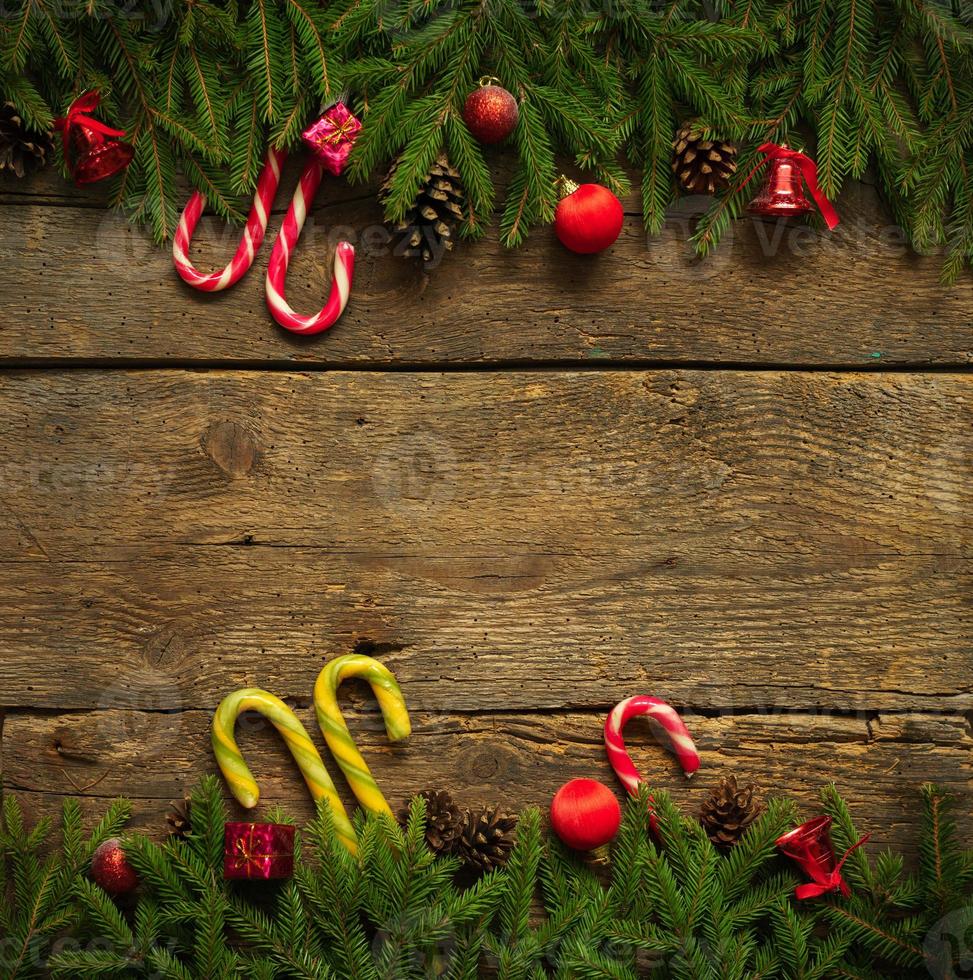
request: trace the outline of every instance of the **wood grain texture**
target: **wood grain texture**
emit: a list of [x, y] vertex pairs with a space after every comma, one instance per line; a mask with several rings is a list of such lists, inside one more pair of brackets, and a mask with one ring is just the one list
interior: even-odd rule
[[[960, 833], [973, 833], [973, 382], [973, 280], [940, 288], [938, 257], [911, 257], [867, 186], [853, 185], [838, 204], [844, 221], [835, 235], [742, 220], [713, 261], [694, 263], [686, 245], [693, 201], [679, 207], [661, 238], [646, 243], [632, 194], [621, 240], [601, 258], [570, 256], [543, 228], [517, 253], [488, 242], [463, 246], [427, 279], [388, 253], [372, 188], [327, 182], [293, 264], [288, 296], [298, 310], [320, 305], [336, 236], [350, 237], [360, 249], [352, 305], [334, 331], [311, 342], [283, 334], [265, 312], [262, 283], [269, 242], [247, 280], [227, 295], [203, 297], [179, 283], [168, 257], [105, 208], [105, 188], [72, 191], [50, 171], [29, 184], [0, 180], [0, 394], [0, 777], [37, 817], [77, 792], [92, 817], [116, 794], [135, 798], [135, 826], [161, 834], [167, 804], [213, 767], [207, 734], [212, 708], [229, 689], [255, 683], [291, 700], [318, 740], [309, 701], [315, 675], [330, 656], [353, 649], [381, 657], [403, 682], [416, 733], [406, 747], [388, 746], [367, 688], [352, 682], [341, 689], [351, 728], [393, 803], [426, 786], [448, 786], [460, 800], [542, 805], [572, 775], [612, 780], [600, 739], [605, 711], [636, 691], [665, 697], [682, 710], [702, 750], [703, 770], [689, 785], [640, 721], [626, 731], [637, 763], [691, 813], [723, 770], [799, 798], [810, 816], [822, 782], [833, 777], [878, 845], [915, 845], [915, 788], [938, 780], [960, 797]], [[304, 820], [310, 804], [279, 739], [257, 719], [244, 718], [240, 740], [266, 795]], [[223, 265], [238, 237], [210, 217], [200, 224], [199, 265]], [[944, 367], [927, 374], [883, 372], [882, 368]], [[282, 188], [270, 237], [288, 200]], [[828, 375], [821, 367], [870, 368]]]
[[[874, 831], [874, 849], [887, 845], [913, 847], [918, 828], [915, 819], [916, 789], [924, 780], [935, 779], [957, 796], [960, 833], [973, 833], [973, 737], [968, 719], [957, 716], [896, 715], [867, 718], [768, 713], [718, 717], [685, 716], [702, 753], [702, 768], [690, 783], [684, 780], [675, 759], [653, 741], [648, 724], [634, 721], [625, 731], [632, 755], [652, 785], [669, 790], [685, 812], [693, 814], [723, 772], [734, 772], [740, 780], [756, 780], [766, 793], [795, 795], [808, 815], [816, 810], [821, 782], [832, 779], [851, 804], [863, 830]], [[447, 787], [460, 802], [498, 802], [515, 809], [531, 803], [544, 807], [565, 780], [579, 775], [601, 779], [621, 792], [606, 761], [601, 733], [604, 716], [592, 713], [516, 714], [490, 711], [478, 716], [414, 713], [412, 739], [393, 748], [385, 738], [377, 711], [360, 686], [351, 684], [344, 698], [349, 724], [387, 798], [395, 806], [423, 787]], [[79, 789], [88, 811], [94, 815], [114, 795], [135, 796], [135, 827], [163, 834], [168, 801], [180, 798], [203, 772], [216, 771], [209, 746], [210, 712], [192, 710], [173, 714], [111, 710], [70, 713], [13, 712], [6, 720], [4, 782], [38, 817], [59, 809], [63, 795]], [[261, 786], [262, 800], [255, 813], [264, 815], [269, 805], [282, 804], [301, 822], [311, 816], [311, 803], [292, 761], [275, 733], [257, 716], [244, 716], [237, 730], [241, 747]], [[296, 709], [324, 752], [310, 707]], [[355, 805], [336, 766], [328, 763], [349, 808]], [[236, 815], [247, 813], [232, 803]]]
[[305, 698], [324, 659], [355, 646], [376, 650], [399, 675], [417, 712], [605, 709], [626, 694], [650, 692], [692, 709], [966, 713], [973, 710], [971, 575], [973, 480], [973, 380], [969, 376], [697, 372], [426, 374], [79, 371], [7, 373], [0, 377], [0, 631], [2, 704], [13, 708], [178, 710], [211, 708], [229, 689], [255, 683], [285, 697]]
[[[334, 241], [341, 236], [359, 248], [352, 304], [339, 324], [323, 338], [296, 338], [275, 327], [264, 307], [263, 280], [269, 243], [246, 279], [229, 293], [202, 296], [179, 282], [169, 256], [101, 205], [105, 192], [99, 187], [74, 196], [48, 175], [31, 194], [10, 179], [0, 182], [0, 252], [18, 259], [0, 264], [0, 362], [28, 363], [59, 359], [268, 362], [325, 366], [630, 361], [827, 365], [872, 368], [888, 365], [968, 365], [973, 357], [973, 280], [967, 275], [951, 290], [938, 285], [940, 258], [912, 256], [868, 185], [852, 184], [839, 203], [844, 221], [832, 235], [804, 227], [739, 220], [715, 257], [703, 264], [693, 259], [687, 241], [699, 198], [680, 202], [661, 237], [645, 240], [635, 193], [626, 198], [626, 226], [617, 244], [601, 257], [579, 257], [562, 249], [549, 229], [537, 229], [524, 249], [510, 252], [490, 240], [458, 248], [428, 279], [390, 252], [373, 189], [327, 182], [292, 264], [287, 296], [298, 311], [318, 309], [326, 292]], [[222, 267], [234, 250], [239, 232], [205, 218], [198, 231], [198, 265]]]

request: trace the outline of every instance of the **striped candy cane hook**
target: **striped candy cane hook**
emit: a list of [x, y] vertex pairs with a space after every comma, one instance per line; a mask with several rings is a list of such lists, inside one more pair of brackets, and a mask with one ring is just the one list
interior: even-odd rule
[[350, 243], [342, 241], [337, 246], [334, 261], [333, 278], [327, 303], [319, 312], [310, 316], [303, 316], [294, 312], [285, 298], [286, 275], [290, 258], [299, 239], [306, 217], [308, 208], [313, 202], [323, 175], [323, 165], [318, 159], [312, 159], [305, 168], [275, 244], [270, 258], [266, 280], [266, 301], [271, 314], [279, 325], [297, 334], [310, 335], [319, 333], [331, 327], [343, 313], [348, 301], [352, 284], [354, 264], [354, 248]]
[[[641, 695], [628, 698], [620, 702], [609, 714], [605, 724], [604, 737], [608, 758], [617, 776], [629, 794], [635, 796], [644, 780], [635, 766], [626, 748], [622, 732], [627, 721], [635, 716], [647, 715], [657, 720], [668, 738], [687, 778], [691, 777], [699, 767], [701, 760], [690, 733], [676, 711], [668, 703], [653, 697]], [[658, 828], [655, 814], [651, 813], [650, 817], [652, 829]]]
[[189, 259], [189, 249], [192, 237], [205, 204], [205, 197], [197, 191], [193, 193], [180, 219], [173, 243], [173, 261], [177, 272], [186, 283], [201, 291], [221, 291], [235, 284], [250, 268], [263, 240], [286, 155], [285, 151], [269, 147], [258, 182], [252, 206], [236, 253], [226, 267], [211, 273], [199, 273]]
[[350, 654], [335, 659], [328, 663], [320, 673], [314, 688], [314, 702], [318, 721], [330, 751], [341, 768], [353, 792], [363, 807], [373, 813], [391, 814], [391, 810], [355, 743], [342, 715], [337, 699], [337, 691], [342, 680], [351, 677], [360, 677], [369, 683], [375, 695], [384, 719], [387, 733], [390, 741], [400, 741], [411, 734], [411, 724], [403, 695], [394, 675], [387, 667], [369, 656]]
[[217, 762], [235, 798], [247, 809], [255, 807], [259, 799], [259, 788], [240, 751], [234, 735], [236, 720], [241, 713], [252, 710], [257, 712], [270, 721], [282, 736], [297, 764], [314, 800], [325, 800], [330, 807], [336, 835], [352, 853], [357, 853], [357, 837], [345, 809], [322, 759], [301, 722], [287, 705], [269, 692], [256, 688], [247, 688], [235, 691], [225, 697], [214, 714], [211, 731], [212, 745]]

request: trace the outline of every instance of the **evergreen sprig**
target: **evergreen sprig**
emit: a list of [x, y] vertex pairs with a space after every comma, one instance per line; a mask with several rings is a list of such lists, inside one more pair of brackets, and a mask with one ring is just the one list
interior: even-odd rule
[[[209, 776], [192, 793], [193, 828], [187, 839], [157, 843], [135, 833], [124, 838], [125, 853], [142, 879], [136, 898], [120, 906], [86, 875], [97, 843], [120, 832], [130, 807], [116, 802], [90, 836], [83, 833], [77, 802], [65, 803], [60, 851], [48, 851], [48, 820], [28, 830], [16, 802], [8, 795], [3, 804], [0, 975], [6, 978], [71, 977], [255, 978], [259, 980], [475, 980], [486, 967], [501, 980], [632, 980], [639, 976], [728, 980], [760, 978], [895, 978], [956, 975], [970, 955], [964, 939], [973, 923], [973, 855], [960, 846], [946, 793], [935, 787], [923, 787], [918, 872], [906, 873], [901, 855], [854, 850], [842, 869], [853, 893], [798, 902], [792, 892], [801, 875], [776, 851], [775, 839], [799, 819], [793, 802], [774, 799], [726, 856], [716, 850], [697, 821], [683, 816], [666, 793], [645, 790], [629, 802], [607, 867], [568, 850], [544, 830], [536, 807], [521, 814], [517, 842], [506, 866], [465, 885], [456, 860], [432, 854], [425, 843], [425, 801], [416, 797], [403, 830], [386, 816], [356, 816], [359, 852], [353, 857], [338, 840], [326, 804], [297, 839], [294, 879], [250, 889], [222, 879], [225, 809], [218, 780]], [[832, 786], [822, 796], [839, 856], [860, 838], [847, 806]], [[286, 815], [272, 809], [267, 819], [286, 822]]]
[[[873, 178], [892, 213], [917, 251], [944, 251], [943, 280], [952, 282], [973, 260], [973, 30], [967, 0], [622, 0], [600, 7], [578, 0], [243, 0], [173, 0], [169, 2], [92, 0], [82, 5], [56, 5], [50, 0], [8, 0], [0, 23], [0, 97], [12, 101], [29, 125], [44, 130], [86, 88], [104, 93], [104, 117], [125, 128], [136, 149], [135, 161], [116, 181], [114, 200], [161, 241], [172, 235], [182, 198], [178, 174], [203, 193], [218, 215], [240, 222], [269, 143], [290, 149], [317, 108], [346, 88], [365, 123], [350, 169], [352, 179], [371, 180], [395, 158], [398, 162], [384, 203], [389, 220], [401, 219], [439, 152], [445, 150], [465, 184], [469, 201], [462, 232], [471, 239], [484, 234], [498, 207], [500, 237], [507, 246], [522, 244], [532, 225], [552, 219], [560, 158], [569, 160], [615, 190], [625, 189], [627, 164], [641, 168], [642, 213], [649, 233], [660, 230], [677, 193], [669, 168], [675, 127], [688, 115], [711, 134], [743, 143], [737, 176], [700, 216], [692, 241], [700, 256], [715, 248], [752, 193], [760, 142], [802, 145], [817, 159], [821, 188], [830, 197], [839, 196], [847, 178]], [[462, 104], [481, 76], [495, 76], [517, 97], [522, 112], [508, 148], [514, 164], [498, 188], [492, 164], [462, 122]]]
[[[15, 980], [42, 976], [53, 942], [73, 929], [80, 917], [79, 892], [92, 855], [97, 846], [120, 831], [129, 817], [130, 805], [124, 801], [116, 801], [89, 835], [84, 835], [80, 806], [76, 800], [66, 800], [62, 811], [60, 851], [52, 851], [46, 845], [52, 828], [50, 820], [42, 819], [31, 830], [26, 827], [21, 808], [12, 796], [4, 795], [0, 828], [0, 966], [4, 980]], [[103, 908], [104, 926], [113, 930], [119, 928], [117, 916]]]
[[[871, 861], [863, 847], [850, 853], [843, 870], [853, 892], [848, 899], [829, 898], [817, 908], [816, 917], [844, 939], [847, 950], [840, 964], [849, 976], [879, 975], [887, 978], [910, 977], [927, 971], [934, 976], [952, 976], [962, 960], [968, 961], [972, 951], [964, 939], [973, 920], [973, 877], [970, 873], [970, 855], [961, 850], [950, 814], [952, 800], [943, 789], [929, 785], [921, 789], [922, 820], [919, 849], [920, 863], [918, 875], [906, 874], [902, 857], [885, 850]], [[861, 838], [845, 802], [831, 785], [821, 792], [825, 810], [833, 817], [832, 834], [839, 856]]]

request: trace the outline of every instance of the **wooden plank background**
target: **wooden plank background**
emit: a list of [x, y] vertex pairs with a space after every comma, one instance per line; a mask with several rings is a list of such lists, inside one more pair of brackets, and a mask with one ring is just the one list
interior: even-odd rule
[[[723, 771], [799, 797], [811, 814], [819, 785], [833, 778], [879, 843], [914, 845], [914, 789], [933, 778], [959, 794], [963, 831], [973, 832], [973, 614], [971, 584], [973, 489], [973, 284], [939, 287], [937, 257], [911, 257], [864, 184], [846, 193], [837, 235], [743, 220], [711, 264], [688, 259], [686, 205], [648, 246], [631, 199], [624, 235], [608, 254], [589, 260], [566, 254], [543, 228], [516, 254], [488, 242], [462, 247], [427, 278], [387, 253], [372, 192], [335, 183], [297, 253], [292, 302], [307, 310], [321, 297], [336, 226], [361, 247], [352, 305], [336, 329], [313, 341], [283, 335], [263, 310], [260, 258], [253, 275], [223, 297], [201, 297], [179, 284], [168, 259], [104, 207], [101, 189], [75, 193], [50, 174], [28, 184], [0, 182], [0, 593], [0, 762], [3, 785], [41, 815], [78, 793], [92, 813], [118, 793], [135, 798], [137, 825], [163, 832], [166, 803], [212, 768], [207, 729], [212, 708], [229, 689], [256, 683], [290, 700], [313, 731], [310, 691], [322, 662], [352, 648], [379, 656], [399, 675], [416, 722], [409, 746], [389, 747], [366, 688], [348, 685], [348, 714], [381, 783], [395, 803], [426, 785], [446, 785], [461, 799], [543, 804], [567, 777], [587, 774], [612, 782], [599, 741], [605, 711], [631, 692], [663, 695], [684, 712], [705, 760], [691, 785], [645, 727], [633, 724], [630, 739], [639, 764], [691, 812]], [[304, 789], [272, 731], [249, 720], [241, 737], [266, 799], [307, 816]], [[204, 220], [200, 264], [230, 253], [234, 235]]]

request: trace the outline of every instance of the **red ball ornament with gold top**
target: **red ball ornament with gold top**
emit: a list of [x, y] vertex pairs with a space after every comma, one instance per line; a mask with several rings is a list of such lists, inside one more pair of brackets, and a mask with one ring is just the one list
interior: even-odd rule
[[516, 127], [519, 120], [519, 106], [513, 95], [499, 83], [499, 79], [485, 76], [480, 82], [480, 87], [471, 92], [465, 102], [462, 115], [467, 128], [478, 141], [485, 144], [493, 144], [500, 143], [507, 139]]
[[579, 185], [563, 176], [557, 181], [561, 199], [555, 211], [554, 228], [557, 237], [565, 247], [579, 254], [592, 254], [605, 250], [619, 237], [624, 221], [624, 212], [620, 201], [609, 189], [601, 185], [592, 183]]

